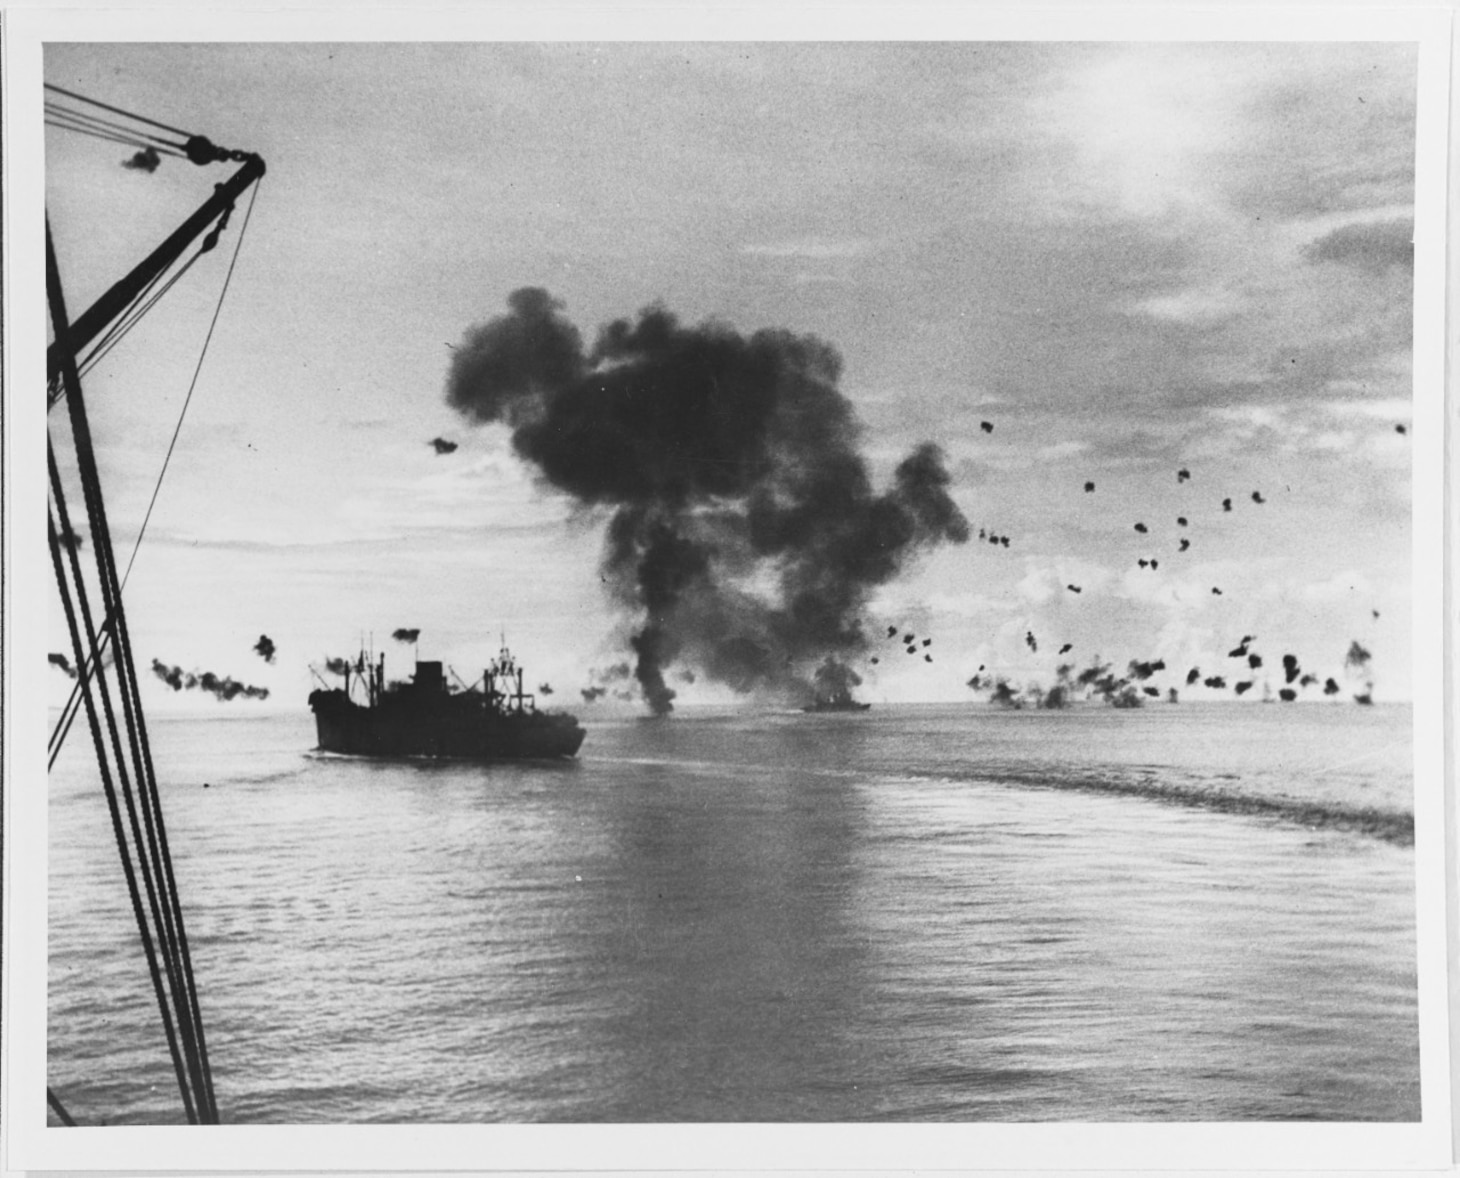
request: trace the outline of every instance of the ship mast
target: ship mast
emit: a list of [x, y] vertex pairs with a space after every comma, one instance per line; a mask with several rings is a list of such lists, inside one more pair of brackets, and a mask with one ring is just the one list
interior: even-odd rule
[[[84, 576], [54, 437], [48, 438], [50, 498], [48, 530], [51, 557], [77, 669], [76, 689], [51, 740], [53, 761], [80, 703], [84, 705], [121, 863], [188, 1122], [216, 1124], [219, 1120], [198, 997], [122, 597], [123, 576], [118, 572], [82, 388], [80, 351], [106, 331], [118, 334], [147, 308], [136, 309], [153, 285], [196, 239], [213, 227], [198, 253], [211, 251], [238, 198], [265, 173], [264, 161], [254, 154], [217, 148], [204, 137], [178, 132], [187, 142], [173, 146], [195, 164], [234, 161], [243, 165], [176, 230], [75, 320], [69, 318], [49, 220], [46, 227], [46, 286], [53, 340], [47, 351], [48, 410], [65, 401], [95, 568], [93, 579]], [[74, 1123], [48, 1086], [48, 1102], [66, 1124]], [[105, 105], [47, 84], [47, 89], [98, 106]], [[109, 668], [101, 657], [109, 643], [116, 658]], [[151, 120], [106, 107], [110, 111], [161, 127]], [[91, 597], [99, 589], [100, 602], [94, 610]]]
[[213, 195], [168, 238], [70, 324], [64, 343], [59, 336], [47, 349], [48, 381], [54, 381], [60, 373], [63, 345], [74, 357], [110, 324], [214, 222], [231, 211], [238, 197], [264, 175], [266, 168], [261, 156], [227, 152], [218, 158], [229, 159], [241, 155], [245, 162], [229, 180], [218, 186]]

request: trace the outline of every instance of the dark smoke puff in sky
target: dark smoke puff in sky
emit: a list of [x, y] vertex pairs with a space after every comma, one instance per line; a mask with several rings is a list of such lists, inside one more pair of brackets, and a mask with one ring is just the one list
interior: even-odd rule
[[180, 667], [167, 665], [154, 657], [151, 666], [152, 673], [175, 691], [199, 689], [213, 695], [221, 702], [230, 701], [240, 696], [249, 699], [266, 700], [269, 696], [269, 689], [244, 684], [228, 676], [221, 677], [210, 671], [184, 673]]
[[122, 166], [127, 169], [144, 171], [150, 174], [156, 171], [160, 164], [161, 158], [155, 148], [149, 145], [138, 151], [129, 159], [122, 161]]
[[267, 635], [260, 635], [258, 642], [254, 645], [253, 650], [257, 653], [268, 663], [273, 664], [277, 647]]
[[392, 637], [395, 641], [403, 643], [414, 643], [418, 640], [420, 632], [420, 628], [397, 628], [392, 632]]
[[[812, 337], [765, 329], [747, 337], [718, 324], [684, 328], [670, 312], [656, 307], [603, 327], [591, 351], [547, 291], [525, 287], [508, 296], [509, 313], [471, 329], [452, 357], [446, 400], [471, 420], [509, 424], [514, 447], [552, 485], [583, 503], [613, 506], [602, 569], [616, 600], [637, 614], [635, 678], [655, 712], [670, 711], [675, 692], [665, 683], [664, 669], [678, 659], [743, 692], [767, 687], [806, 694], [811, 662], [862, 653], [867, 641], [858, 617], [872, 589], [893, 579], [914, 552], [943, 542], [964, 543], [969, 527], [947, 490], [950, 479], [937, 446], [920, 445], [897, 467], [891, 489], [877, 495], [857, 446], [860, 430], [852, 405], [837, 388], [842, 362], [832, 347]], [[748, 586], [769, 571], [776, 586], [769, 596]]]

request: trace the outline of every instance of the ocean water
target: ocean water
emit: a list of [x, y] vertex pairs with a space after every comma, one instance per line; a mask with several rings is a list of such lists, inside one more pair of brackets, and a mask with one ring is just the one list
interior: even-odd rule
[[[308, 713], [253, 718], [237, 703], [213, 717], [154, 719], [150, 725], [223, 1120], [237, 1123], [1087, 1120], [1417, 1120], [1419, 1111], [1410, 710], [1404, 706], [1216, 704], [1005, 712], [982, 706], [884, 706], [860, 715], [688, 710], [667, 720], [594, 720], [577, 762], [524, 765], [379, 762], [317, 754]], [[85, 734], [74, 733], [50, 780], [48, 1081], [80, 1124], [178, 1123], [181, 1107]]]

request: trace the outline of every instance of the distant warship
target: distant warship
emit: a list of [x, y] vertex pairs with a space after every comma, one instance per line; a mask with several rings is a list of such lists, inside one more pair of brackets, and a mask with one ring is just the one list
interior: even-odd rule
[[803, 712], [862, 712], [870, 709], [871, 704], [854, 700], [848, 697], [839, 699], [818, 699], [811, 704], [802, 707]]
[[829, 655], [813, 675], [813, 702], [801, 708], [806, 712], [864, 712], [870, 708], [871, 704], [858, 702], [853, 698], [852, 689], [862, 684], [862, 678], [849, 667]]

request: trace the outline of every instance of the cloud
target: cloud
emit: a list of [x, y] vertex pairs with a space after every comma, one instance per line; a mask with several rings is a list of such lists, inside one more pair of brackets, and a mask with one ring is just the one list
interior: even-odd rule
[[1193, 287], [1172, 293], [1152, 296], [1139, 302], [1132, 308], [1135, 313], [1149, 316], [1155, 319], [1181, 323], [1204, 323], [1223, 319], [1244, 309], [1245, 301], [1226, 289]]
[[1211, 607], [1210, 582], [1201, 580], [1192, 574], [1177, 576], [1131, 566], [1122, 575], [1114, 595], [1127, 601], [1158, 607], [1173, 613], [1203, 612]]
[[1378, 591], [1373, 581], [1360, 570], [1348, 569], [1336, 573], [1324, 580], [1314, 581], [1292, 577], [1266, 582], [1256, 589], [1256, 593], [1265, 600], [1280, 600], [1308, 605], [1361, 604], [1367, 607], [1369, 602], [1375, 599]]
[[1411, 219], [1404, 218], [1377, 222], [1350, 224], [1334, 230], [1311, 244], [1304, 252], [1309, 261], [1320, 263], [1340, 263], [1377, 273], [1393, 267], [1413, 268], [1413, 224]]
[[1408, 422], [1412, 414], [1413, 406], [1412, 400], [1406, 396], [1369, 400], [1340, 400], [1315, 402], [1312, 407], [1343, 418], [1360, 417], [1389, 422]]
[[1070, 556], [1061, 556], [1045, 563], [1028, 562], [1025, 576], [1014, 586], [1014, 590], [1023, 600], [1035, 605], [1043, 605], [1055, 601], [1067, 605], [1073, 602], [1067, 585], [1074, 584], [1081, 588], [1080, 601], [1087, 601], [1115, 582], [1116, 574], [1104, 565]]
[[1089, 441], [1065, 440], [1039, 448], [1034, 456], [1041, 462], [1056, 461], [1076, 456], [1090, 451], [1090, 445]]
[[925, 618], [930, 610], [932, 616], [980, 619], [1007, 610], [1010, 604], [1007, 598], [994, 594], [971, 592], [933, 592], [926, 595], [925, 600], [909, 606], [902, 611], [887, 611], [889, 616], [895, 615], [901, 617], [912, 614], [916, 609], [923, 609]]

